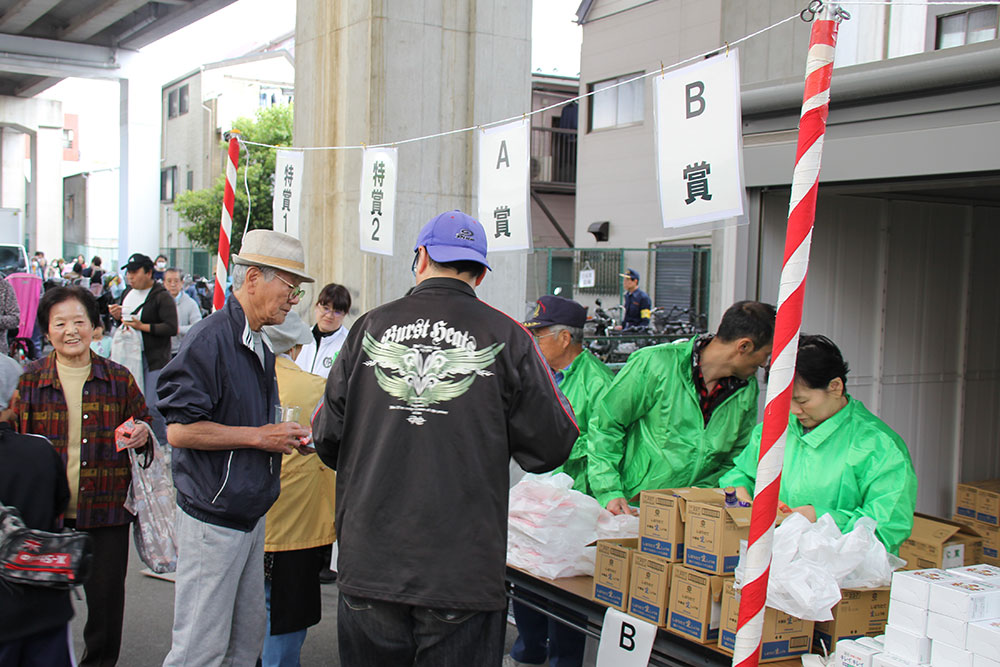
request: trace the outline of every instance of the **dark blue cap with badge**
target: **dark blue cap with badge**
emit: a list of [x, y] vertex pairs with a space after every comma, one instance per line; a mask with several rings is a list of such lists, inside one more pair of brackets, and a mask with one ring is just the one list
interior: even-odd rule
[[629, 278], [633, 280], [638, 281], [640, 277], [639, 273], [633, 269], [629, 268], [626, 272], [618, 275], [624, 278]]
[[572, 300], [557, 296], [545, 295], [537, 300], [531, 319], [522, 324], [530, 330], [555, 325], [561, 325], [576, 328], [583, 328], [586, 322], [587, 309], [583, 306]]
[[424, 225], [419, 234], [414, 249], [414, 253], [423, 245], [426, 249], [428, 254], [435, 262], [444, 263], [465, 260], [477, 262], [491, 269], [486, 259], [487, 250], [486, 231], [479, 222], [458, 209], [440, 214]]

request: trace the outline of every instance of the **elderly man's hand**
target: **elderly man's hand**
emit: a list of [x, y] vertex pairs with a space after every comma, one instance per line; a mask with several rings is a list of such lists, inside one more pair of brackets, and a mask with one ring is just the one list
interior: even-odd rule
[[608, 502], [607, 507], [608, 511], [615, 515], [627, 514], [638, 515], [638, 510], [630, 506], [627, 499], [623, 497], [612, 500]]
[[310, 437], [310, 431], [295, 422], [284, 422], [266, 425], [258, 428], [258, 448], [265, 451], [289, 454], [303, 442], [299, 439]]

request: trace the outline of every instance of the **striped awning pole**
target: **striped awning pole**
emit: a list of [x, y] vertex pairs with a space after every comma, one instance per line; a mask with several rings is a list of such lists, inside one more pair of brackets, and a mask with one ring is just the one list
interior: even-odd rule
[[224, 306], [230, 256], [230, 246], [232, 223], [235, 199], [235, 189], [239, 156], [239, 131], [233, 130], [228, 133], [229, 140], [225, 174], [226, 174], [223, 204], [221, 215], [217, 262], [215, 274], [215, 284], [213, 298], [213, 310], [219, 310]]

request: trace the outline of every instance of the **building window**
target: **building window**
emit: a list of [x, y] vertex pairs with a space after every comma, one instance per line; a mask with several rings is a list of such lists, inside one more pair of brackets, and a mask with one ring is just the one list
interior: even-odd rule
[[937, 17], [936, 49], [942, 49], [996, 39], [998, 34], [998, 6], [984, 6], [970, 9]]
[[168, 118], [175, 118], [178, 114], [178, 92], [179, 91], [175, 90], [168, 93]]
[[170, 167], [165, 169], [161, 170], [161, 179], [160, 190], [161, 202], [173, 202], [175, 197], [176, 173], [176, 167]]
[[63, 141], [63, 146], [65, 150], [73, 150], [74, 147], [75, 133], [73, 129], [62, 129]]
[[189, 85], [184, 85], [179, 88], [179, 115], [187, 113], [189, 109]]
[[189, 109], [189, 85], [186, 84], [168, 93], [168, 118], [174, 118], [180, 115], [187, 113]]
[[187, 171], [186, 178], [186, 186], [187, 191], [191, 191], [195, 188], [193, 186], [194, 184], [194, 176], [193, 171]]
[[626, 126], [642, 123], [644, 118], [644, 79], [638, 79], [615, 87], [616, 84], [633, 78], [642, 73], [635, 73], [612, 79], [589, 84], [589, 92], [593, 92], [590, 103], [588, 125], [590, 131], [601, 129]]

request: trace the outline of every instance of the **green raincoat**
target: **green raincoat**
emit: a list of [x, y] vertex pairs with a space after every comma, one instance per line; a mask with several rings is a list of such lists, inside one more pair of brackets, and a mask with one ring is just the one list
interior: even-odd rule
[[562, 373], [563, 377], [559, 387], [572, 406], [580, 431], [580, 436], [576, 441], [566, 463], [554, 472], [564, 472], [574, 479], [574, 489], [586, 493], [591, 493], [587, 478], [587, 427], [595, 405], [603, 391], [613, 382], [614, 374], [607, 366], [588, 350], [584, 349]]
[[645, 347], [633, 353], [597, 406], [589, 424], [588, 445], [588, 480], [595, 498], [603, 505], [618, 497], [633, 498], [640, 490], [691, 486], [716, 487], [719, 476], [733, 465], [733, 459], [746, 445], [756, 420], [758, 389], [755, 377], [715, 408], [706, 426], [692, 374], [693, 341]]
[[[890, 552], [897, 553], [900, 545], [911, 535], [916, 500], [917, 480], [907, 447], [899, 435], [873, 414], [858, 400], [850, 397], [847, 406], [805, 434], [797, 418], [790, 416], [779, 499], [790, 507], [813, 505], [817, 517], [829, 513], [843, 532], [850, 531], [859, 517], [868, 516], [877, 521], [876, 534]], [[720, 486], [741, 486], [753, 494], [762, 429], [759, 424], [753, 432], [750, 444], [735, 461], [735, 467], [720, 478]]]

